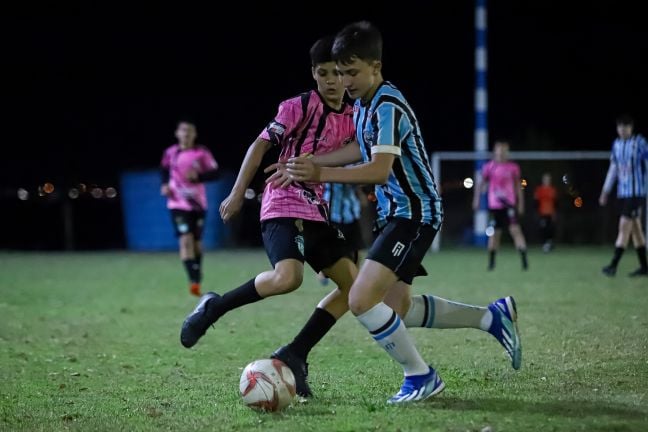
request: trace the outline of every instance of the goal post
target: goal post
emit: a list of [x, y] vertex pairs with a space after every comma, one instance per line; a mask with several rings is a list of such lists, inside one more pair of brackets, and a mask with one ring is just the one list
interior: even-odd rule
[[[509, 156], [511, 161], [534, 160], [609, 160], [610, 156], [610, 151], [510, 151]], [[492, 158], [492, 152], [462, 151], [442, 151], [431, 153], [431, 159], [432, 169], [437, 185], [441, 188], [442, 176], [442, 172], [441, 165], [443, 161], [486, 161]], [[475, 213], [473, 217], [473, 235], [478, 236], [485, 236], [485, 232], [487, 225], [487, 213], [485, 208], [479, 208]], [[442, 228], [434, 240], [432, 247], [432, 251], [436, 252], [440, 249], [442, 233]], [[477, 170], [474, 174], [474, 178], [481, 180], [481, 175]], [[646, 212], [646, 222], [648, 225], [648, 212]], [[475, 181], [475, 185], [479, 182]], [[441, 194], [443, 197], [443, 190]]]

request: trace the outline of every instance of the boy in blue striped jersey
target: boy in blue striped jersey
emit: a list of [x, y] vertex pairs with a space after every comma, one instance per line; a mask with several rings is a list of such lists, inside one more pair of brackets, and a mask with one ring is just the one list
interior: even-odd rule
[[630, 274], [631, 277], [640, 276], [648, 276], [648, 268], [646, 256], [646, 242], [642, 227], [641, 216], [642, 205], [646, 200], [646, 169], [645, 162], [648, 157], [648, 144], [643, 136], [633, 133], [634, 123], [633, 119], [625, 114], [617, 118], [617, 128], [618, 138], [614, 141], [611, 152], [610, 164], [599, 200], [600, 206], [605, 206], [615, 181], [617, 181], [617, 196], [620, 208], [620, 217], [614, 255], [611, 263], [601, 269], [606, 276], [614, 276], [619, 262], [631, 237], [641, 266]]
[[[347, 25], [336, 37], [332, 53], [349, 96], [356, 100], [354, 110], [356, 141], [336, 151], [309, 159], [304, 157], [289, 159], [287, 173], [296, 181], [374, 184], [377, 203], [376, 238], [349, 293], [349, 308], [373, 337], [403, 368], [405, 379], [399, 392], [389, 399], [387, 403], [401, 403], [425, 399], [442, 391], [445, 385], [434, 369], [422, 360], [407, 331], [406, 326], [441, 327], [435, 314], [437, 310], [453, 310], [442, 314], [453, 324], [442, 327], [479, 327], [493, 334], [508, 351], [515, 369], [520, 367], [521, 347], [517, 329], [515, 303], [512, 297], [502, 298], [490, 304], [488, 308], [480, 308], [430, 296], [409, 297], [414, 276], [427, 274], [421, 263], [441, 224], [443, 215], [440, 196], [437, 190], [418, 122], [411, 108], [398, 89], [381, 77], [382, 38], [379, 31], [367, 21]], [[365, 163], [349, 167], [342, 166], [359, 160]]]

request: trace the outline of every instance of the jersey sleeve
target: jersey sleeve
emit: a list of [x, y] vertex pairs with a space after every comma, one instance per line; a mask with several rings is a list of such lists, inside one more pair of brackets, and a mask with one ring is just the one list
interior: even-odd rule
[[218, 169], [218, 164], [210, 150], [204, 146], [201, 158], [201, 166], [204, 171], [208, 171]]
[[371, 154], [382, 153], [388, 153], [397, 156], [401, 155], [401, 139], [406, 136], [407, 132], [404, 128], [402, 111], [393, 104], [384, 102], [379, 104], [372, 118], [375, 139], [371, 150]]
[[171, 160], [170, 153], [170, 149], [166, 149], [163, 153], [162, 158], [160, 164], [161, 167], [165, 169], [169, 169]]
[[269, 141], [274, 145], [280, 145], [286, 137], [290, 136], [296, 129], [302, 117], [302, 109], [298, 105], [298, 100], [292, 99], [282, 102], [279, 106], [278, 111], [275, 117], [266, 127], [259, 136], [259, 138]]

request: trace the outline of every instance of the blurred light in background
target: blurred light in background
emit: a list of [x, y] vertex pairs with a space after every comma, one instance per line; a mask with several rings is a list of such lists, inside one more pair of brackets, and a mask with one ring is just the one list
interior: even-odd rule
[[100, 188], [96, 187], [95, 187], [91, 189], [91, 194], [93, 198], [98, 199], [102, 197], [103, 196], [103, 192]]
[[71, 199], [77, 199], [79, 196], [79, 190], [76, 188], [70, 188], [68, 192], [68, 197]]
[[17, 198], [23, 201], [28, 200], [29, 196], [29, 192], [25, 189], [23, 188], [19, 188], [17, 191]]
[[468, 177], [463, 180], [463, 184], [464, 188], [469, 189], [471, 189], [472, 188], [474, 183], [472, 178]]
[[495, 230], [493, 226], [488, 226], [485, 231], [485, 234], [489, 237], [493, 236], [495, 232]]
[[105, 196], [110, 199], [114, 198], [117, 196], [117, 192], [115, 188], [113, 187], [107, 187], [105, 191]]
[[580, 196], [575, 198], [573, 203], [575, 207], [580, 208], [582, 207], [583, 203], [583, 201], [581, 197]]
[[55, 189], [53, 184], [48, 182], [44, 183], [42, 188], [43, 192], [44, 192], [48, 194], [53, 193]]
[[248, 199], [252, 199], [256, 197], [256, 194], [254, 190], [250, 188], [247, 188], [245, 192], [245, 198]]
[[523, 189], [527, 187], [527, 180], [523, 178], [522, 180], [521, 178], [521, 186]]

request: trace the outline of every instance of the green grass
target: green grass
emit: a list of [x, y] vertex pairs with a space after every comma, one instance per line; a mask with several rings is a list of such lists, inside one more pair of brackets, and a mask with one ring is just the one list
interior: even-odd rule
[[[175, 254], [101, 253], [0, 253], [0, 430], [129, 430], [454, 431], [480, 431], [488, 425], [495, 431], [648, 431], [648, 279], [629, 279], [624, 275], [635, 267], [636, 258], [628, 252], [615, 279], [600, 276], [600, 267], [609, 260], [611, 249], [560, 248], [548, 256], [532, 250], [529, 273], [520, 272], [519, 260], [510, 247], [499, 255], [497, 271], [485, 272], [486, 252], [473, 250], [449, 250], [428, 256], [425, 263], [431, 276], [417, 279], [414, 291], [481, 305], [511, 293], [517, 299], [524, 350], [523, 365], [519, 373], [512, 370], [501, 348], [491, 336], [475, 330], [411, 330], [424, 357], [436, 367], [448, 386], [443, 394], [422, 403], [396, 408], [384, 404], [401, 384], [401, 371], [350, 315], [344, 317], [311, 353], [311, 384], [317, 397], [278, 414], [258, 414], [240, 403], [237, 384], [243, 367], [251, 360], [264, 357], [294, 336], [326, 291], [307, 270], [304, 286], [295, 293], [254, 304], [228, 314], [190, 351], [179, 344], [180, 323], [197, 302], [187, 294], [183, 270]], [[205, 259], [205, 285], [219, 292], [235, 287], [269, 266], [262, 251], [230, 252], [208, 253]]]

